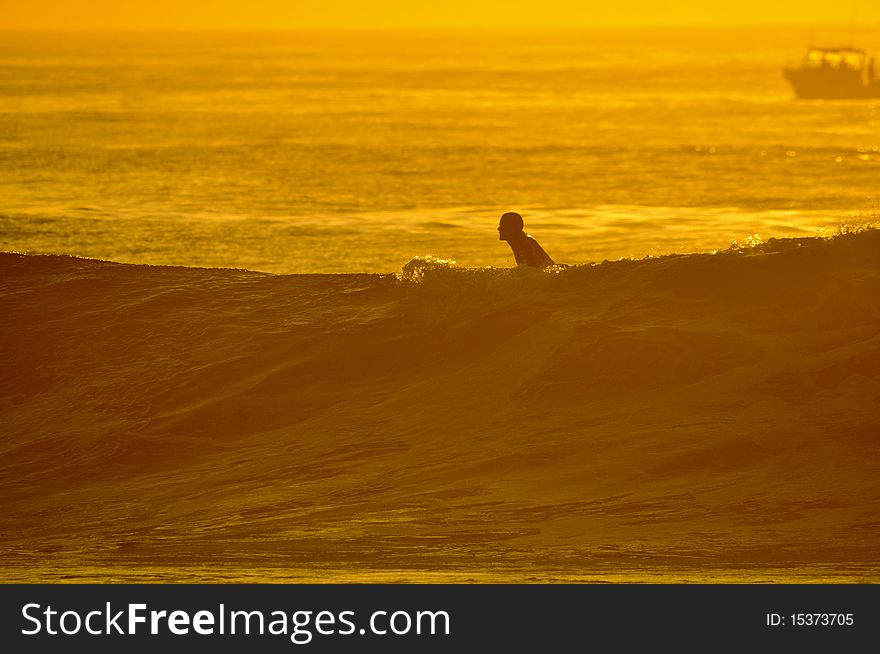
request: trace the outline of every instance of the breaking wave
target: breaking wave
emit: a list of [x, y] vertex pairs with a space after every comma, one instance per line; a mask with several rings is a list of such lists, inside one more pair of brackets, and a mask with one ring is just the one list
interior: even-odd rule
[[0, 385], [2, 521], [0, 544], [6, 579], [44, 578], [49, 568], [82, 575], [102, 566], [129, 580], [137, 569], [150, 569], [202, 565], [241, 580], [245, 570], [315, 569], [382, 570], [458, 571], [466, 578], [495, 570], [500, 578], [567, 578], [613, 565], [648, 568], [686, 559], [700, 566], [861, 565], [875, 581], [880, 516], [880, 231], [868, 230], [831, 239], [787, 239], [716, 253], [609, 262], [554, 271], [465, 269], [432, 257], [413, 260], [397, 275], [273, 275], [234, 270], [139, 266], [65, 257], [0, 254]]

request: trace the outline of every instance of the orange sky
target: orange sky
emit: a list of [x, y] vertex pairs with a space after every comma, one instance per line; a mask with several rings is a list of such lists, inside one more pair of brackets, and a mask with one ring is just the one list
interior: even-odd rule
[[0, 29], [87, 29], [288, 28], [359, 27], [524, 27], [653, 26], [791, 24], [818, 26], [833, 24], [880, 23], [880, 3], [863, 0], [695, 0], [614, 0], [607, 2], [583, 0], [443, 0], [428, 3], [411, 0], [0, 0]]

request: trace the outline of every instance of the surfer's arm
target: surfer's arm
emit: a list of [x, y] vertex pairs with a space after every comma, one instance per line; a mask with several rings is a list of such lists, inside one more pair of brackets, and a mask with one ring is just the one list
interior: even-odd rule
[[530, 265], [542, 268], [555, 265], [554, 261], [546, 252], [534, 238], [529, 235], [527, 239], [529, 243], [528, 258], [530, 261], [526, 262]]

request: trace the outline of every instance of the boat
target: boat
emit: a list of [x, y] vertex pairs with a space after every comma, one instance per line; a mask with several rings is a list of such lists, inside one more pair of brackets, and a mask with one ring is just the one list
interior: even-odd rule
[[784, 76], [791, 84], [797, 96], [804, 99], [849, 99], [880, 98], [880, 81], [877, 81], [874, 56], [869, 58], [864, 50], [850, 47], [840, 48], [829, 48], [809, 47], [799, 67], [785, 67]]

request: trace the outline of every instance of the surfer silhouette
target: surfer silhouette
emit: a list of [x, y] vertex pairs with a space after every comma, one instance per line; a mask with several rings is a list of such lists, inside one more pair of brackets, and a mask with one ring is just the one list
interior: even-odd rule
[[521, 215], [514, 212], [507, 212], [501, 216], [498, 229], [499, 235], [499, 240], [507, 241], [511, 248], [518, 266], [528, 266], [543, 268], [556, 264], [534, 238], [523, 231], [524, 225]]

